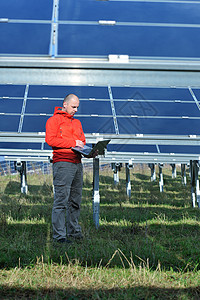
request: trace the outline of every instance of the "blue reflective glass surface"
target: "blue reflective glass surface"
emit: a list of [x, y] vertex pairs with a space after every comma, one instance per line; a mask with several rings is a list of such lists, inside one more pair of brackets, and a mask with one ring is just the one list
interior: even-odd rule
[[195, 102], [193, 103], [188, 103], [162, 102], [150, 102], [144, 101], [140, 102], [136, 101], [118, 101], [120, 102], [115, 102], [115, 107], [117, 116], [118, 115], [124, 115], [124, 116], [128, 115], [149, 116], [166, 116], [173, 117], [177, 116], [181, 117], [183, 116], [196, 117], [200, 117], [200, 111], [197, 106]]
[[0, 18], [17, 19], [30, 19], [51, 20], [52, 16], [53, 0], [41, 0], [43, 1], [37, 0], [1, 0], [0, 7], [1, 5], [0, 14]]
[[[89, 100], [81, 100], [80, 103], [77, 113], [78, 114], [88, 115], [92, 114], [105, 115], [111, 115], [112, 113], [111, 108], [110, 101], [103, 101], [93, 100], [95, 101]], [[25, 113], [42, 113], [53, 114], [56, 106], [61, 107], [62, 107], [62, 101], [58, 100], [35, 99], [27, 99]], [[0, 100], [0, 104], [1, 106], [1, 102]]]
[[108, 144], [107, 149], [109, 151], [126, 152], [142, 152], [157, 153], [157, 149], [156, 146], [152, 145], [140, 145], [134, 144], [136, 145], [120, 144]]
[[118, 121], [119, 131], [120, 134], [159, 134], [186, 135], [190, 135], [194, 134], [199, 135], [200, 133], [200, 120], [184, 119], [174, 119], [160, 118], [156, 119], [152, 118], [117, 118]]
[[122, 26], [80, 25], [59, 25], [58, 48], [58, 54], [63, 55], [100, 55], [119, 54], [123, 54], [131, 56], [147, 56], [178, 57], [200, 57], [200, 43], [196, 37], [200, 35], [200, 28], [176, 28], [160, 27]]
[[146, 1], [140, 2], [133, 2], [125, 1], [117, 2], [89, 0], [89, 1], [84, 0], [68, 1], [64, 0], [60, 0], [59, 5], [59, 20], [66, 20], [93, 21], [102, 19], [105, 20], [113, 20], [125, 22], [157, 22], [170, 23], [168, 22], [177, 23], [199, 23], [200, 5], [195, 3], [191, 4], [181, 3], [155, 3]]
[[91, 101], [80, 101], [80, 106], [79, 106], [77, 114], [81, 114], [85, 115], [89, 114], [106, 115], [112, 115], [111, 105], [109, 100], [107, 101], [102, 101], [94, 100], [96, 101], [89, 100]]
[[24, 85], [13, 85], [10, 84], [6, 85], [0, 85], [0, 98], [3, 97], [24, 97], [25, 87]]
[[49, 117], [50, 116], [26, 116], [25, 114], [22, 128], [22, 132], [44, 132], [46, 131], [45, 124], [46, 126], [46, 122]]
[[27, 24], [15, 23], [17, 24], [9, 23], [0, 23], [0, 32], [1, 30], [0, 38], [0, 54], [18, 54], [31, 55], [29, 54], [38, 55], [48, 55], [50, 39], [51, 25], [47, 24]]
[[193, 92], [198, 102], [200, 103], [200, 89], [193, 89]]
[[5, 113], [21, 113], [22, 109], [23, 101], [23, 99], [0, 99], [0, 112]]
[[[15, 149], [42, 149], [42, 147], [41, 143], [23, 143], [19, 142], [21, 143], [16, 142], [15, 144], [14, 142]], [[13, 143], [9, 142], [0, 142], [0, 148], [5, 148], [12, 149], [13, 147]]]
[[44, 150], [52, 150], [52, 146], [51, 148], [47, 143], [44, 143]]
[[58, 100], [54, 100], [36, 99], [27, 99], [26, 105], [25, 114], [35, 114], [42, 113], [49, 114], [53, 115], [55, 108], [57, 105], [58, 107], [62, 106], [62, 101]]
[[29, 87], [29, 90], [28, 97], [37, 97], [41, 98], [43, 97], [56, 98], [60, 98], [63, 100], [67, 94], [75, 94], [80, 98], [89, 98], [108, 99], [109, 97], [108, 92], [108, 88], [106, 87], [83, 86], [50, 86], [46, 85], [42, 86], [35, 85], [34, 87], [33, 85]]
[[104, 117], [79, 117], [77, 118], [81, 121], [83, 129], [85, 133], [115, 133], [114, 127], [113, 120], [112, 118]]
[[160, 152], [163, 153], [181, 153], [188, 154], [186, 153], [191, 154], [200, 154], [200, 146], [191, 146], [183, 145], [185, 146], [172, 145], [174, 146], [166, 145], [159, 145]]
[[18, 116], [1, 115], [0, 116], [0, 131], [7, 131], [11, 132], [9, 131], [17, 132], [18, 130], [19, 123], [20, 119], [20, 115]]
[[116, 99], [129, 99], [144, 100], [148, 101], [149, 100], [160, 100], [173, 101], [177, 100], [184, 101], [194, 101], [188, 89], [180, 88], [151, 88], [145, 87], [147, 88], [135, 87], [112, 87], [113, 98]]

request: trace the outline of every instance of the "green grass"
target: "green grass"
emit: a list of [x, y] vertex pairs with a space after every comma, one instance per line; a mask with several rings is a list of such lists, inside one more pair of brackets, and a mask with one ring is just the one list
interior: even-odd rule
[[43, 176], [42, 174], [28, 175], [29, 191], [27, 195], [20, 194], [20, 176], [13, 176], [1, 177], [0, 190], [0, 299], [146, 299], [200, 299], [200, 233], [199, 208], [191, 208], [190, 183], [186, 187], [181, 184], [180, 170], [177, 171], [177, 178], [172, 180], [170, 168], [164, 168], [164, 193], [159, 193], [158, 178], [156, 182], [150, 182], [150, 169], [141, 165], [137, 165], [131, 171], [132, 192], [130, 200], [126, 197], [125, 170], [120, 171], [120, 182], [119, 186], [114, 186], [111, 168], [106, 168], [100, 172], [100, 193], [101, 197], [100, 220], [100, 227], [96, 231], [92, 217], [92, 173], [87, 170], [84, 176], [83, 198], [80, 222], [83, 230], [84, 240], [80, 242], [76, 242], [69, 246], [57, 246], [52, 242], [51, 212], [53, 201], [52, 176]]

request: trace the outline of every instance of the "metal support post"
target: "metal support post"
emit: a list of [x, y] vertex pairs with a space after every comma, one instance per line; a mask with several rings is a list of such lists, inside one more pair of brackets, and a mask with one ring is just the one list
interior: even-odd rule
[[191, 194], [192, 206], [195, 207], [195, 176], [194, 165], [194, 161], [191, 160], [190, 163], [190, 167], [191, 183]]
[[181, 164], [181, 170], [182, 184], [186, 185], [187, 181], [186, 176], [186, 164]]
[[194, 164], [195, 170], [194, 169], [195, 173], [195, 178], [196, 194], [196, 198], [199, 209], [200, 207], [200, 196], [199, 181], [199, 176], [198, 178], [199, 172], [199, 162], [196, 160], [194, 161], [195, 165]]
[[114, 173], [114, 185], [118, 185], [119, 183], [119, 172], [121, 169], [122, 164], [120, 163], [113, 163], [111, 164], [112, 168], [112, 169]]
[[151, 170], [151, 181], [155, 181], [156, 179], [155, 165], [156, 164], [151, 163], [149, 164], [148, 165]]
[[134, 167], [131, 165], [133, 164], [127, 163], [126, 164], [126, 193], [129, 198], [131, 197], [131, 187], [130, 172], [130, 168]]
[[163, 164], [159, 164], [159, 182], [160, 192], [163, 192], [163, 187], [164, 183], [163, 178], [162, 167], [163, 169]]
[[196, 206], [195, 195], [196, 193], [196, 198], [199, 209], [200, 207], [200, 195], [199, 180], [198, 176], [199, 172], [199, 162], [196, 160], [192, 161], [190, 161], [190, 165], [191, 181], [191, 192], [192, 206], [194, 207]]
[[200, 192], [199, 183], [199, 179], [197, 179], [196, 182], [196, 191], [197, 203], [199, 209], [200, 207]]
[[27, 181], [26, 166], [26, 162], [17, 161], [16, 163], [15, 161], [15, 169], [20, 173], [21, 181], [21, 193], [27, 194], [28, 190]]
[[99, 221], [100, 203], [99, 185], [99, 158], [94, 158], [93, 161], [93, 218], [95, 225], [96, 229], [98, 229], [99, 225]]
[[173, 179], [176, 178], [176, 174], [177, 176], [176, 171], [176, 165], [175, 164], [171, 164], [172, 170], [172, 177]]

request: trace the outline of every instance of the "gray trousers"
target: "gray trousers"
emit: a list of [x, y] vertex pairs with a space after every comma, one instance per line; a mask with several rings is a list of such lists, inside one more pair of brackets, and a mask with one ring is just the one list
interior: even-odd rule
[[[83, 168], [81, 163], [76, 164], [68, 162], [57, 162], [53, 164], [53, 173], [54, 195], [54, 201], [52, 213], [53, 238], [58, 240], [67, 236], [76, 236], [81, 234], [81, 228], [78, 221], [80, 214], [80, 208], [82, 196], [83, 174]], [[65, 231], [67, 227], [67, 232]]]

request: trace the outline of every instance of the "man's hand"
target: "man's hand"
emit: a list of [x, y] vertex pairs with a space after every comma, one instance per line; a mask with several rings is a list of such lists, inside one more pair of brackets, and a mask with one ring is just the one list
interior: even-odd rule
[[82, 141], [78, 140], [76, 140], [76, 146], [83, 148], [84, 147], [84, 143]]

